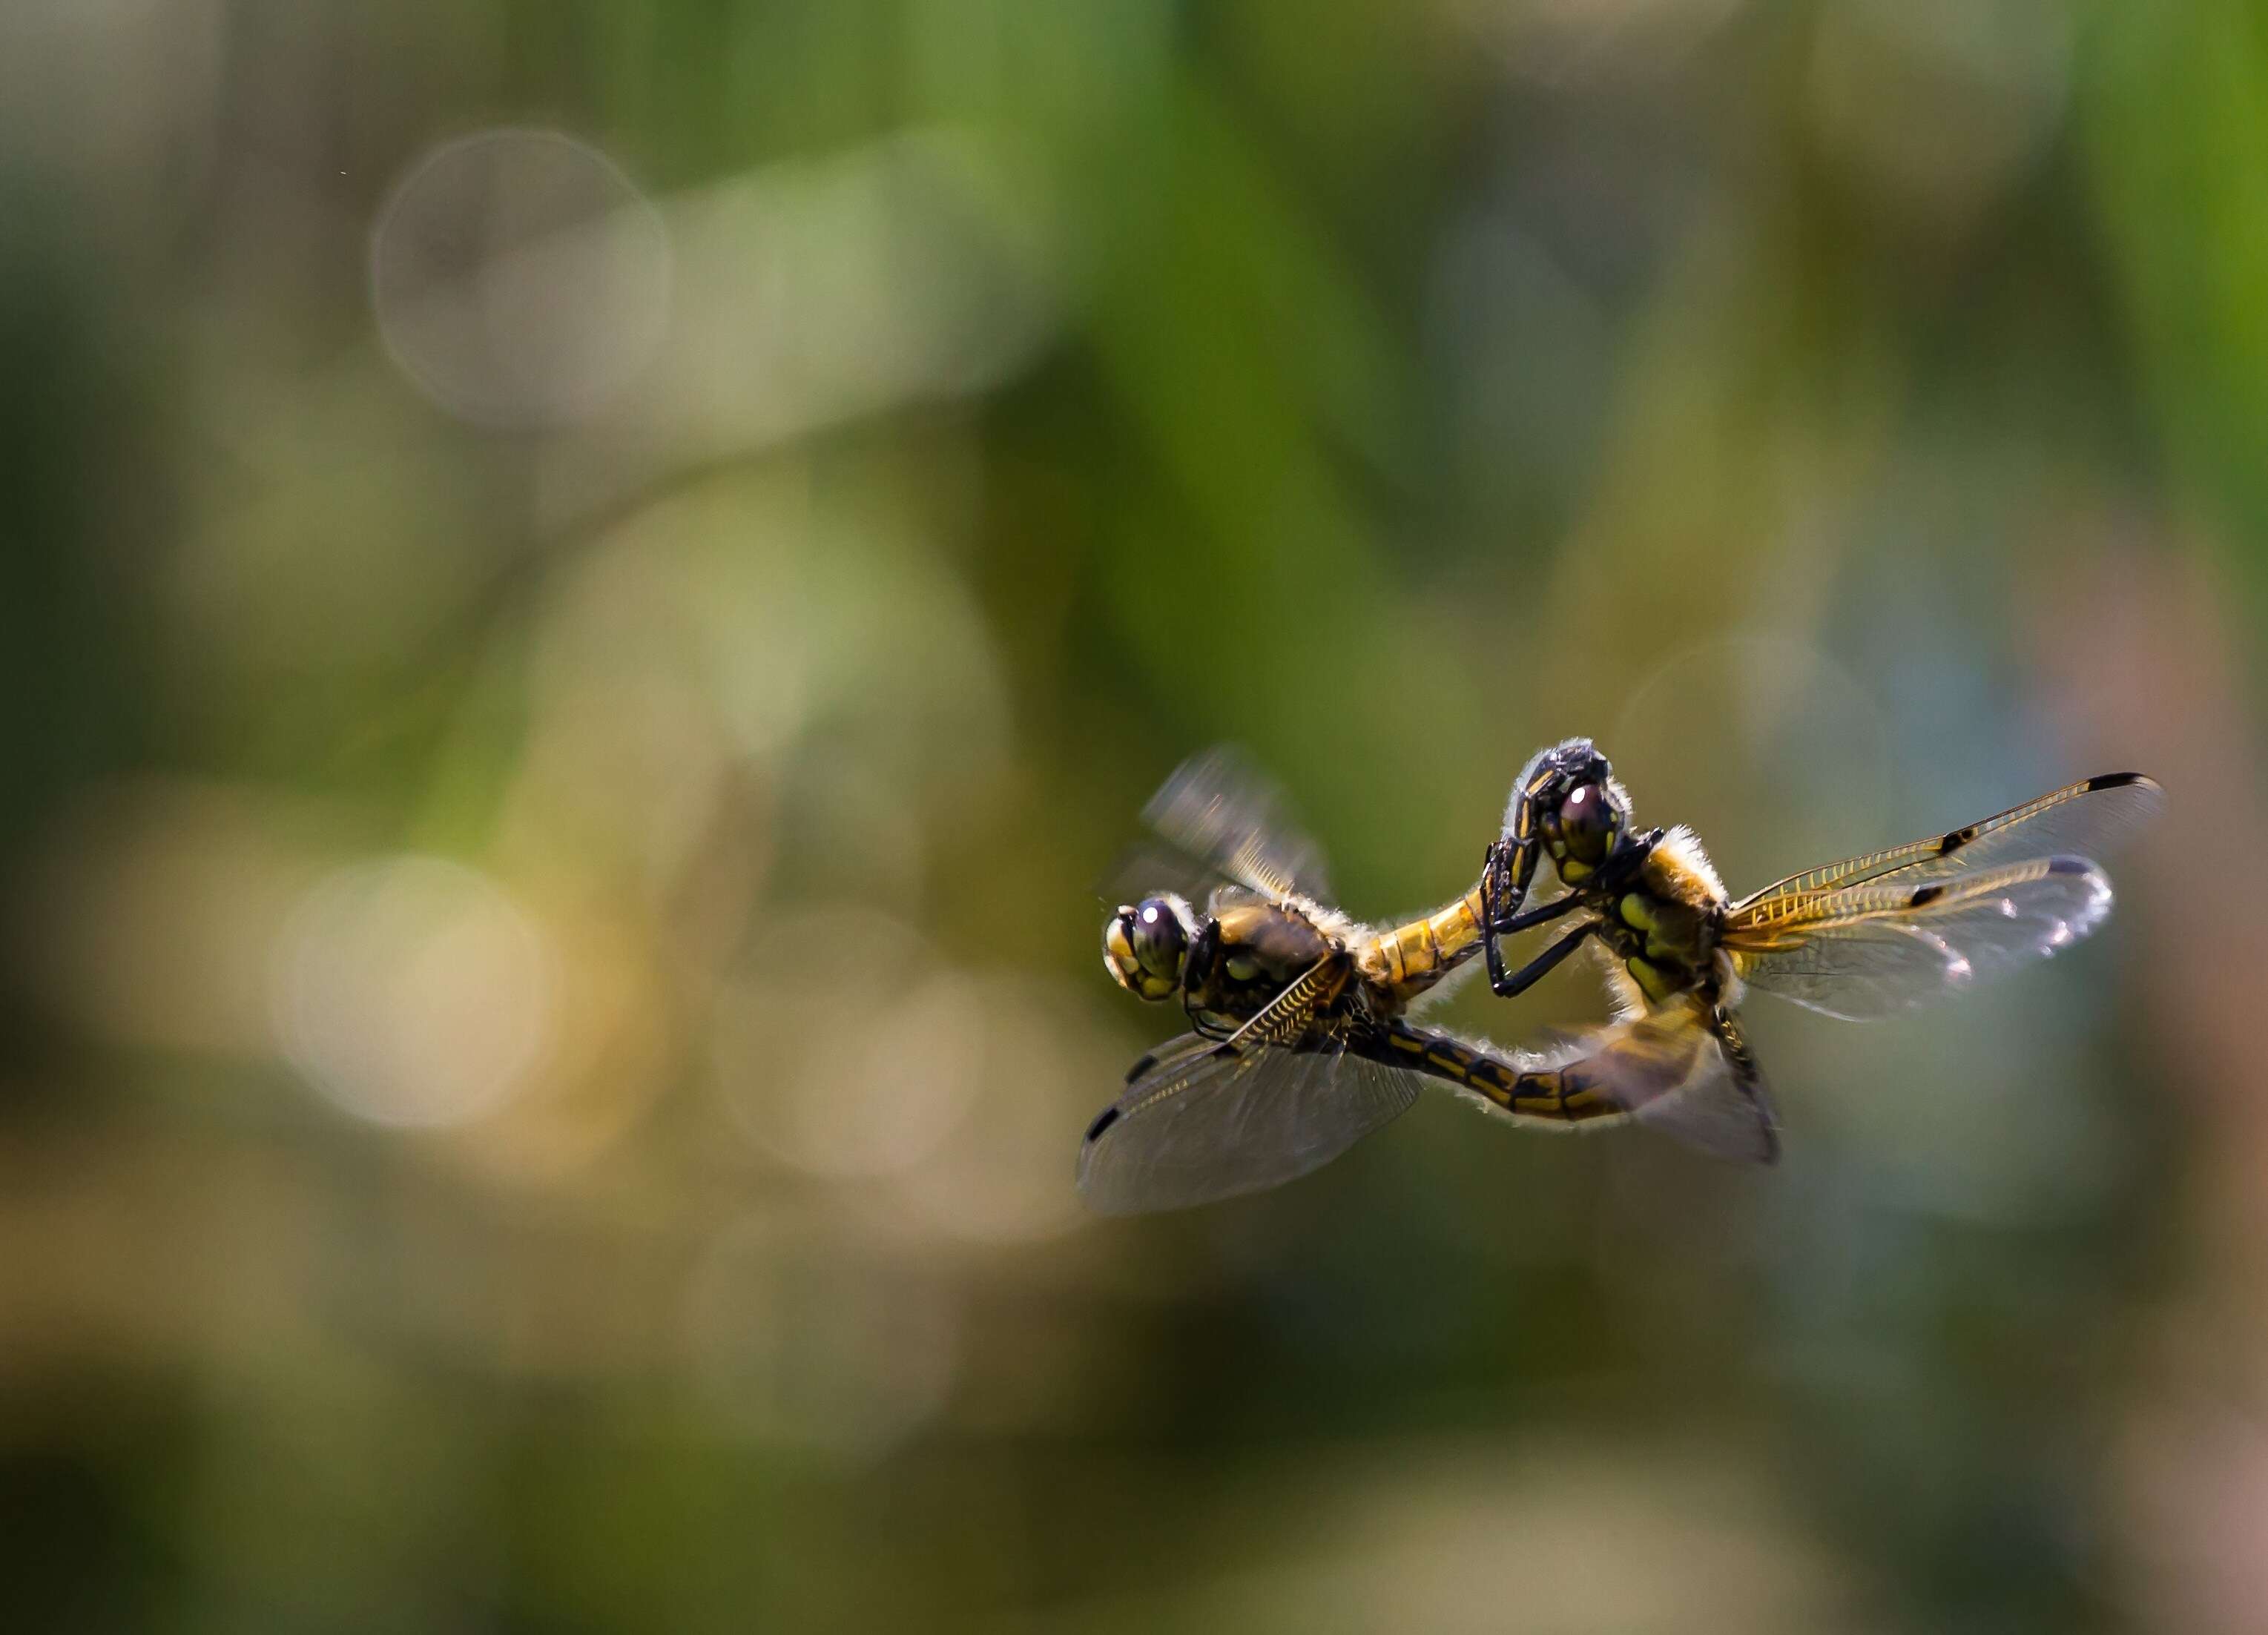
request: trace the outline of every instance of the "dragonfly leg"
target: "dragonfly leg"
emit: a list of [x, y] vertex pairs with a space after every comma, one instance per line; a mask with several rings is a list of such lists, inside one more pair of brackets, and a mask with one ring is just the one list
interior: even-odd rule
[[1480, 885], [1482, 902], [1482, 917], [1484, 929], [1497, 924], [1500, 918], [1517, 910], [1520, 901], [1506, 875], [1510, 848], [1507, 842], [1491, 842], [1484, 851]]
[[1578, 906], [1583, 900], [1579, 895], [1570, 892], [1546, 904], [1523, 911], [1494, 924], [1492, 928], [1495, 934], [1508, 935], [1528, 930], [1558, 917]]
[[1491, 936], [1486, 942], [1485, 954], [1491, 991], [1502, 998], [1515, 997], [1567, 959], [1597, 927], [1587, 923], [1567, 933], [1516, 972], [1506, 973], [1496, 939]]
[[1518, 917], [1530, 886], [1538, 858], [1538, 850], [1533, 841], [1521, 842], [1506, 838], [1491, 843], [1484, 852], [1481, 889], [1484, 923], [1500, 931], [1512, 929], [1506, 922]]

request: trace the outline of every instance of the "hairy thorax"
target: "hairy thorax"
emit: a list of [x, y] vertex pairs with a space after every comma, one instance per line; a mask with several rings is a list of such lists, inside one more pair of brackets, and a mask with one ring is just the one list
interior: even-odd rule
[[1189, 993], [1201, 1007], [1236, 1019], [1248, 1019], [1333, 950], [1333, 941], [1306, 916], [1288, 909], [1251, 903], [1225, 909], [1191, 949]]
[[1605, 912], [1597, 935], [1647, 1005], [1658, 1005], [1680, 993], [1712, 991], [1716, 983], [1716, 949], [1725, 902], [1724, 890], [1707, 858], [1688, 830], [1674, 829], [1652, 852], [1631, 886], [1615, 898]]

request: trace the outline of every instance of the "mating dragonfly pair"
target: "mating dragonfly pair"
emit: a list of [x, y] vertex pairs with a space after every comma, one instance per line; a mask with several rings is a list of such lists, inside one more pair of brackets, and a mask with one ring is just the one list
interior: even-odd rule
[[[1734, 902], [1689, 829], [1634, 829], [1628, 795], [1589, 740], [1574, 739], [1538, 754], [1522, 771], [1475, 886], [1432, 915], [1389, 928], [1359, 924], [1332, 906], [1318, 850], [1287, 824], [1273, 792], [1227, 750], [1212, 750], [1182, 765], [1144, 812], [1189, 884], [1119, 908], [1104, 930], [1105, 963], [1115, 981], [1146, 1001], [1180, 1000], [1191, 1030], [1135, 1064], [1124, 1093], [1088, 1126], [1079, 1154], [1079, 1187], [1092, 1207], [1115, 1214], [1182, 1207], [1271, 1187], [1312, 1171], [1407, 1109], [1431, 1079], [1517, 1122], [1562, 1131], [1638, 1122], [1721, 1157], [1769, 1164], [1778, 1155], [1778, 1120], [1741, 1026], [1738, 1004], [1751, 987], [1842, 1019], [1879, 1018], [2051, 954], [2091, 933], [2110, 911], [2111, 884], [2093, 859], [2157, 810], [2163, 790], [2139, 772], [2094, 777], [1960, 829], [1793, 875]], [[1477, 955], [1497, 995], [1515, 996], [1587, 943], [1598, 946], [1617, 1020], [1547, 1053], [1510, 1050], [1414, 1023], [1411, 1013]], [[1507, 969], [1498, 939], [1557, 921], [1561, 934], [1521, 968]], [[1538, 907], [1525, 906], [1539, 865], [1548, 859], [1563, 891]]]

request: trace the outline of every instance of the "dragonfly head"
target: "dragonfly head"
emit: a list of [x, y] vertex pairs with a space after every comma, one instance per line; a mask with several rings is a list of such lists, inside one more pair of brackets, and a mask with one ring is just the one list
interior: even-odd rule
[[1589, 878], [1608, 858], [1630, 828], [1629, 803], [1606, 758], [1587, 740], [1575, 739], [1564, 743], [1546, 755], [1543, 770], [1547, 775], [1535, 796], [1534, 821], [1536, 832], [1562, 880], [1572, 887]]
[[1103, 940], [1106, 968], [1116, 982], [1144, 1000], [1158, 1003], [1180, 991], [1191, 938], [1195, 933], [1194, 915], [1187, 903], [1176, 895], [1149, 896], [1132, 906], [1122, 905], [1106, 926]]

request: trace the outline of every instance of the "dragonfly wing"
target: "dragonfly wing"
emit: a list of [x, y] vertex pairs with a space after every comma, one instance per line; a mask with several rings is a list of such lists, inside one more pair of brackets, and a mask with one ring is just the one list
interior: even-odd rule
[[1722, 944], [1749, 984], [1830, 1015], [1859, 1020], [1894, 1013], [2051, 955], [2089, 935], [2108, 917], [2114, 896], [2108, 879], [2097, 865], [2077, 856], [2058, 855], [1915, 886], [1908, 876], [1814, 895], [1793, 908], [1785, 903], [1745, 906], [1728, 916]]
[[2164, 805], [2164, 790], [2155, 781], [2138, 772], [2106, 774], [2076, 783], [1984, 820], [1925, 839], [1792, 875], [1736, 903], [1734, 913], [1764, 914], [1774, 903], [1799, 911], [1810, 898], [1871, 882], [1920, 885], [2018, 861], [2061, 855], [2102, 857], [2146, 823]]
[[1123, 1082], [1130, 1086], [1156, 1072], [1188, 1065], [1197, 1057], [1208, 1052], [1220, 1042], [1219, 1036], [1193, 1032], [1181, 1035], [1139, 1058], [1126, 1073]]
[[1697, 1057], [1693, 1074], [1677, 1093], [1652, 1103], [1636, 1115], [1637, 1122], [1713, 1156], [1738, 1161], [1769, 1165], [1777, 1162], [1780, 1149], [1778, 1112], [1734, 1017], [1719, 1009], [1706, 1019], [1709, 1046]]
[[1092, 1206], [1104, 1213], [1129, 1213], [1186, 1206], [1280, 1184], [1315, 1168], [1408, 1108], [1417, 1096], [1416, 1078], [1347, 1071], [1345, 1024], [1319, 1024], [1319, 1013], [1344, 986], [1351, 968], [1345, 955], [1334, 954], [1319, 961], [1224, 1042], [1183, 1039], [1139, 1063], [1126, 1092], [1090, 1124], [1079, 1154], [1079, 1187]]
[[1418, 1078], [1346, 1056], [1343, 1034], [1298, 1049], [1238, 1048], [1224, 1042], [1166, 1057], [1093, 1122], [1079, 1157], [1079, 1189], [1100, 1213], [1126, 1214], [1185, 1207], [1270, 1188], [1307, 1174], [1407, 1110], [1418, 1097]]
[[1128, 846], [1095, 885], [1096, 896], [1111, 904], [1133, 903], [1151, 896], [1170, 894], [1179, 896], [1201, 911], [1216, 915], [1238, 903], [1269, 904], [1283, 901], [1282, 895], [1258, 889], [1226, 875], [1219, 867], [1162, 840], [1152, 840]]
[[1727, 1013], [1687, 998], [1602, 1030], [1578, 1047], [1580, 1053], [1560, 1065], [1572, 1090], [1583, 1090], [1628, 1110], [1633, 1121], [1715, 1157], [1769, 1165], [1778, 1157], [1778, 1117], [1735, 1020]]
[[1178, 768], [1145, 808], [1144, 819], [1160, 836], [1220, 878], [1274, 902], [1297, 895], [1322, 903], [1331, 900], [1322, 851], [1290, 821], [1281, 792], [1238, 751], [1224, 745], [1200, 753]]

